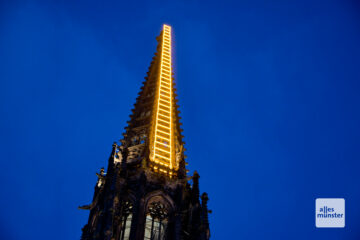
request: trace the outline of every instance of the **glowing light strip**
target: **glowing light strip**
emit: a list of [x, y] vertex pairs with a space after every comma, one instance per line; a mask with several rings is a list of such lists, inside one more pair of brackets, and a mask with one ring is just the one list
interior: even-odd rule
[[167, 118], [169, 118], [169, 116], [164, 115], [160, 113], [157, 115]]
[[169, 102], [166, 98], [165, 100], [163, 97], [159, 100], [167, 103], [170, 103], [170, 100]]
[[[156, 147], [157, 150], [164, 152], [164, 154], [166, 154], [170, 153], [170, 151], [162, 149], [163, 148]], [[160, 154], [161, 154], [161, 153], [160, 152]]]
[[[163, 104], [159, 103], [160, 106], [164, 107], [169, 108], [169, 107]], [[161, 110], [165, 112], [171, 113], [171, 112], [167, 110], [162, 108]]]
[[163, 151], [161, 150], [163, 149], [157, 148], [156, 149], [157, 154], [160, 154], [158, 155], [166, 159], [166, 157], [170, 155], [170, 154]]
[[[161, 143], [161, 145], [164, 145], [164, 142], [157, 140], [154, 142]], [[163, 146], [163, 147], [168, 148], [167, 146]], [[165, 140], [167, 140], [166, 138]]]
[[158, 122], [159, 126], [160, 124], [162, 128], [170, 129], [170, 128], [164, 125], [163, 126], [161, 122]]
[[[170, 151], [165, 149], [163, 149], [158, 146], [156, 148], [157, 153], [165, 155], [164, 156], [164, 157], [168, 156], [170, 153]], [[159, 144], [161, 143], [156, 143]]]
[[167, 124], [168, 124], [168, 122], [164, 120], [160, 119], [158, 119], [156, 120], [160, 123], [159, 124], [161, 123], [159, 121], [163, 122]]
[[[165, 90], [160, 89], [160, 93], [161, 92], [164, 94], [170, 95], [171, 96], [170, 92], [166, 92]], [[160, 87], [161, 89], [161, 86]], [[165, 97], [166, 97], [166, 96], [165, 95]]]
[[166, 87], [163, 85], [160, 87], [165, 88], [166, 88], [170, 90], [170, 88]]
[[[156, 153], [155, 154], [155, 155], [165, 159], [171, 160], [170, 159], [170, 158], [160, 155]], [[170, 162], [171, 162], [172, 161], [170, 161]]]
[[[170, 132], [165, 132], [158, 129], [155, 131], [163, 133], [167, 135], [170, 135], [171, 137], [171, 130], [170, 128]], [[170, 136], [168, 139], [170, 140]]]
[[156, 140], [157, 143], [159, 141], [157, 139], [162, 139], [167, 141], [169, 139], [158, 135]]
[[[157, 106], [157, 110], [155, 124], [155, 136], [153, 150], [153, 161], [163, 163], [164, 159], [168, 159], [170, 163], [170, 169], [173, 169], [172, 156], [172, 91], [171, 63], [171, 27], [164, 24], [162, 35], [162, 44], [161, 55], [159, 87], [158, 92]], [[170, 151], [167, 151], [156, 146], [156, 143], [163, 144], [163, 142], [159, 142], [157, 138], [169, 141], [168, 146]], [[162, 156], [161, 152], [162, 153], [171, 155], [170, 157]], [[168, 133], [159, 129], [169, 129]], [[164, 137], [157, 134], [164, 134], [169, 137]], [[163, 114], [165, 113], [169, 113], [169, 116]], [[166, 119], [159, 119], [160, 116]], [[170, 126], [171, 127], [164, 126], [163, 124]], [[165, 109], [171, 109], [169, 111]]]

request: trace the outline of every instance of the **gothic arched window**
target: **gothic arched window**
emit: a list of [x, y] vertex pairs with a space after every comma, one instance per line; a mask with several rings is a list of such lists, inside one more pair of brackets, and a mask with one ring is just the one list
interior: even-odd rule
[[144, 240], [164, 240], [167, 227], [168, 219], [168, 212], [166, 208], [162, 203], [158, 202], [154, 202], [149, 205], [146, 217], [145, 229]]
[[131, 227], [132, 217], [132, 205], [129, 201], [125, 202], [123, 207], [122, 214], [121, 223], [120, 236], [119, 240], [129, 240]]

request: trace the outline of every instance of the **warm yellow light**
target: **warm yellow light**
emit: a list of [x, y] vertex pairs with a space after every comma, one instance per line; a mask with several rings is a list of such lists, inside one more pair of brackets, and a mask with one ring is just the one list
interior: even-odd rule
[[[154, 136], [151, 161], [168, 168], [173, 169], [175, 161], [173, 151], [173, 138], [174, 140], [173, 125], [172, 92], [172, 79], [171, 74], [172, 70], [171, 61], [171, 27], [167, 25], [163, 25], [162, 42], [160, 60], [160, 67], [158, 94], [156, 102], [157, 109], [156, 111], [154, 131]], [[168, 171], [161, 169], [158, 170], [166, 174]], [[170, 170], [168, 174], [173, 174]], [[154, 167], [155, 171], [158, 167]]]
[[[158, 156], [162, 158], [170, 160], [171, 159], [165, 156], [160, 155], [156, 153], [155, 152], [155, 156]], [[163, 163], [161, 162], [160, 162], [155, 160], [156, 163]]]

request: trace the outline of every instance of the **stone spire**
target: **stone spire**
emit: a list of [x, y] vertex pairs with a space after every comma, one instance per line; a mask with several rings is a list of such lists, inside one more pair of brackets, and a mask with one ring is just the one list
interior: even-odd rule
[[209, 236], [207, 199], [203, 194], [200, 204], [199, 187], [199, 174], [195, 171], [192, 179], [193, 183], [191, 188], [188, 181], [184, 151], [185, 151], [181, 127], [176, 97], [172, 66], [171, 26], [165, 25], [157, 38], [158, 46], [131, 114], [120, 145], [114, 142], [108, 162], [107, 172], [102, 168], [98, 174], [98, 178], [92, 203], [79, 208], [90, 210], [88, 221], [83, 229], [82, 240], [141, 240], [146, 239], [155, 240], [208, 240]]
[[150, 65], [147, 75], [133, 109], [122, 142], [123, 146], [128, 148], [129, 152], [127, 161], [132, 162], [145, 158], [147, 167], [153, 171], [173, 178], [186, 172], [185, 168], [183, 150], [184, 150], [181, 132], [179, 114], [175, 90], [175, 85], [173, 76], [172, 59], [172, 45], [171, 26], [164, 25], [161, 33], [157, 38], [158, 43], [157, 50]]

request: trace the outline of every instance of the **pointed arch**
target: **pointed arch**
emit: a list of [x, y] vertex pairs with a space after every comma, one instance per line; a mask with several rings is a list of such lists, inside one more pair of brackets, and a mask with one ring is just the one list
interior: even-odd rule
[[161, 191], [156, 191], [147, 195], [145, 199], [145, 221], [144, 236], [144, 240], [165, 240], [166, 238], [168, 224], [170, 215], [174, 209], [174, 203], [170, 197], [166, 194]]

